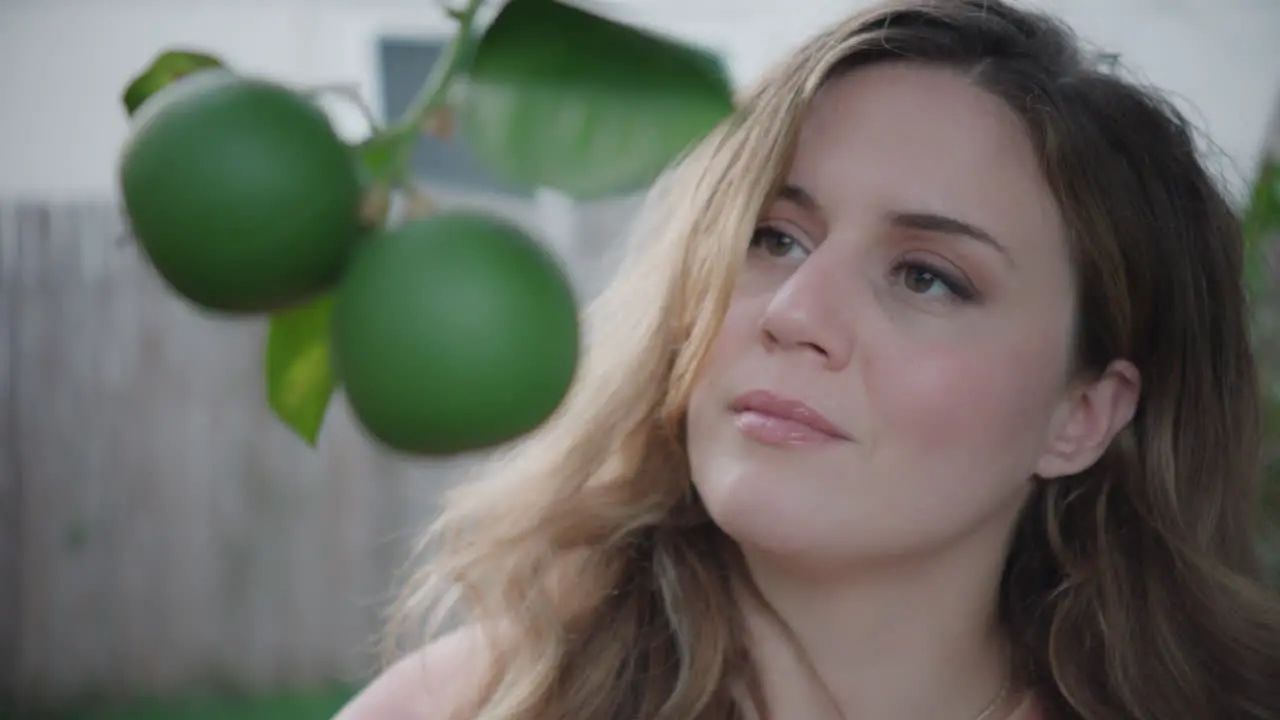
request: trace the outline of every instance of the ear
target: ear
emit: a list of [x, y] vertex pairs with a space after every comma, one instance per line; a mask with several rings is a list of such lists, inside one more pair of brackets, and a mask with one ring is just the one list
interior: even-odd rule
[[1112, 362], [1098, 378], [1071, 388], [1052, 427], [1047, 449], [1037, 465], [1036, 474], [1041, 477], [1050, 478], [1077, 474], [1091, 467], [1103, 454], [1118, 433], [1132, 420], [1141, 393], [1141, 377], [1136, 367], [1127, 361], [1119, 360]]

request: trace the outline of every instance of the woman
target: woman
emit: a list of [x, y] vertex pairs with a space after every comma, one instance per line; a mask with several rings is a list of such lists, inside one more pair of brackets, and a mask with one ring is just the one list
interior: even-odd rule
[[766, 78], [734, 118], [701, 143], [656, 188], [631, 260], [591, 311], [592, 344], [575, 389], [557, 417], [486, 476], [453, 492], [430, 537], [428, 563], [411, 581], [391, 627], [394, 638], [429, 611], [464, 611], [465, 624], [392, 666], [343, 711], [342, 718], [668, 719], [1211, 720], [1280, 718], [1280, 633], [1276, 600], [1258, 581], [1252, 534], [1259, 435], [1254, 364], [1248, 346], [1238, 219], [1199, 161], [1187, 123], [1161, 99], [1096, 67], [1052, 19], [991, 0], [914, 1], [878, 5], [818, 36]]

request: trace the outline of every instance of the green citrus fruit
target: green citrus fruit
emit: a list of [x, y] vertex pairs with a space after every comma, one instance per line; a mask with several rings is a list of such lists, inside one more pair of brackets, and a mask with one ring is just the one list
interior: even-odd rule
[[119, 175], [123, 198], [135, 238], [158, 273], [178, 294], [207, 309], [234, 313], [267, 312], [295, 305], [335, 285], [359, 233], [360, 182], [351, 155], [323, 112], [301, 95], [279, 85], [221, 70], [205, 70], [183, 78], [159, 92], [140, 107], [132, 134], [122, 152]]
[[543, 423], [560, 404], [575, 374], [579, 349], [579, 325], [574, 294], [557, 260], [523, 231], [499, 219], [477, 213], [453, 211], [430, 216], [375, 234], [358, 249], [337, 291], [332, 321], [334, 359], [348, 402], [358, 420], [373, 437], [396, 450], [422, 455], [449, 455], [490, 447], [519, 437]]

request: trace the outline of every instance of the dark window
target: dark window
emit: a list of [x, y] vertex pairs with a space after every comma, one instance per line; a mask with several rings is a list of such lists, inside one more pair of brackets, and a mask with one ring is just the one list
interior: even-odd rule
[[[414, 174], [424, 182], [463, 190], [502, 194], [520, 197], [532, 197], [532, 189], [503, 182], [480, 164], [463, 141], [460, 129], [455, 126], [452, 136], [448, 142], [426, 135], [421, 136], [413, 161]], [[434, 39], [383, 38], [379, 44], [379, 51], [384, 117], [391, 121], [399, 117], [416, 95], [442, 52], [447, 41]]]

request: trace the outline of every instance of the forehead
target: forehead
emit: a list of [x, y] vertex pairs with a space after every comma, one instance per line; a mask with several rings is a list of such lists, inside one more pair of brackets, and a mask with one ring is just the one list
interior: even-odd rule
[[1060, 243], [1063, 233], [1058, 209], [1025, 126], [1010, 107], [966, 77], [950, 69], [911, 63], [882, 63], [851, 71], [827, 83], [815, 98], [801, 128], [789, 180], [804, 187], [835, 221], [841, 213], [914, 210], [946, 214], [981, 226], [1015, 250], [1029, 243]]

